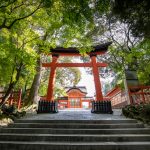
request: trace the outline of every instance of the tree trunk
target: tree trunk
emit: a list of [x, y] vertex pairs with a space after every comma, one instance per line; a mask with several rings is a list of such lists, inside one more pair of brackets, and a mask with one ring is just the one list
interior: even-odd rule
[[1, 104], [0, 102], [0, 107], [7, 101], [10, 96], [10, 95], [12, 92], [14, 88], [15, 84], [13, 81], [12, 83], [10, 83], [8, 88], [3, 98], [2, 99]]
[[[6, 92], [4, 96], [2, 99], [1, 103], [0, 104], [0, 107], [7, 101], [12, 91], [12, 92], [20, 77], [20, 75], [22, 70], [23, 65], [21, 61], [19, 68], [15, 70], [17, 71], [17, 73], [15, 78], [16, 78], [15, 81], [12, 82], [10, 81], [10, 83], [8, 89], [6, 90]], [[11, 80], [12, 80], [12, 79]]]
[[38, 92], [40, 84], [41, 74], [41, 69], [42, 65], [41, 64], [41, 59], [40, 56], [37, 60], [36, 69], [36, 73], [33, 80], [29, 95], [28, 99], [25, 104], [25, 105], [29, 105], [33, 104], [33, 102], [37, 103], [38, 97]]
[[[38, 92], [40, 84], [41, 74], [41, 72], [42, 66], [40, 54], [41, 54], [40, 48], [37, 53], [38, 53], [39, 57], [37, 58], [36, 69], [36, 73], [34, 77], [30, 91], [29, 96], [26, 102], [25, 101], [25, 105], [30, 105], [34, 103], [37, 103], [38, 101]], [[48, 34], [47, 35], [47, 31], [43, 37], [43, 43], [46, 39]]]

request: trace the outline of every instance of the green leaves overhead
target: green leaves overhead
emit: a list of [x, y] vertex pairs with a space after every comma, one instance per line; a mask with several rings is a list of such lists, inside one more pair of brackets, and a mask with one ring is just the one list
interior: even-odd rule
[[9, 0], [5, 1], [2, 1], [0, 5], [0, 29], [4, 28], [11, 29], [15, 23], [16, 24], [19, 21], [27, 18], [33, 15], [37, 10], [41, 8], [42, 2], [43, 1], [38, 0], [34, 1], [30, 0], [25, 1], [23, 0], [14, 0], [10, 1]]
[[2, 29], [4, 30], [1, 30], [0, 41], [0, 62], [0, 77], [1, 85], [11, 82], [10, 81], [12, 75], [14, 81], [15, 71], [19, 66], [21, 62], [24, 65], [23, 70], [34, 70], [34, 68], [33, 68], [35, 64], [35, 59], [37, 56], [37, 54], [27, 45], [23, 45], [22, 41], [19, 41], [19, 37], [15, 34], [11, 33], [6, 29]]
[[124, 0], [126, 1], [115, 0], [113, 3], [113, 11], [112, 9], [113, 14], [115, 14], [117, 18], [119, 18], [122, 22], [127, 23], [131, 25], [132, 32], [134, 36], [150, 38], [150, 6], [150, 1], [146, 0]]
[[78, 22], [78, 23], [86, 21], [85, 19], [87, 19], [87, 21], [91, 21], [93, 20], [92, 17], [92, 11], [89, 6], [89, 0], [80, 1], [80, 0], [75, 1], [73, 0], [63, 0], [62, 7], [64, 12], [63, 19], [64, 22], [69, 22], [73, 23]]
[[[89, 0], [82, 1], [60, 0], [33, 0], [35, 1], [29, 0], [5, 0], [7, 1], [2, 0], [0, 4], [0, 86], [5, 86], [7, 91], [10, 84], [13, 85], [12, 88], [17, 87], [17, 88], [25, 86], [29, 88], [34, 75], [38, 72], [36, 72], [37, 64], [36, 65], [37, 60], [43, 53], [48, 54], [51, 47], [60, 46], [65, 47], [73, 46], [82, 47], [85, 45], [90, 45], [90, 38], [85, 38], [88, 31], [93, 28], [93, 8], [91, 9]], [[76, 69], [71, 68], [65, 71], [69, 73], [65, 76], [72, 74], [69, 80], [72, 79], [71, 82], [75, 82], [74, 84], [78, 82], [80, 78], [80, 74], [78, 74]], [[86, 49], [80, 51], [85, 54]]]
[[[143, 82], [144, 79], [142, 71], [149, 75], [149, 46], [150, 41], [148, 40], [149, 36], [149, 6], [149, 1], [143, 0], [142, 1], [136, 0], [126, 1], [94, 0], [23, 0], [1, 0], [0, 7], [0, 85], [8, 86], [11, 80], [16, 80], [15, 76], [18, 68], [21, 66], [20, 80], [20, 84], [26, 84], [29, 74], [31, 82], [35, 72], [37, 58], [40, 58], [43, 53], [48, 54], [51, 48], [58, 46], [63, 47], [77, 47], [82, 55], [84, 55], [92, 50], [91, 46], [95, 43], [97, 37], [98, 44], [102, 41], [108, 41], [113, 39], [109, 33], [109, 29], [112, 29], [112, 35], [118, 36], [119, 43], [116, 47], [116, 38], [114, 41], [115, 44], [110, 48], [108, 61], [114, 70], [123, 72], [123, 69], [127, 66], [132, 64], [135, 57], [139, 74]], [[75, 69], [66, 70], [66, 76], [72, 72], [72, 77], [76, 76], [77, 78], [72, 78], [72, 81], [78, 82], [80, 76]], [[108, 23], [107, 16], [111, 16], [112, 20]], [[122, 28], [129, 29], [126, 33]], [[139, 38], [134, 40], [133, 39], [133, 35]], [[123, 33], [127, 34], [125, 39]], [[101, 34], [105, 34], [101, 38]], [[142, 67], [143, 63], [146, 67]], [[110, 22], [110, 28], [108, 26]], [[121, 25], [116, 25], [117, 23]]]

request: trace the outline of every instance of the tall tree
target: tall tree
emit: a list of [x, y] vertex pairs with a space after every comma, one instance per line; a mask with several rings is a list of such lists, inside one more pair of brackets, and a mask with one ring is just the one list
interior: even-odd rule
[[[135, 35], [133, 35], [132, 25], [127, 23], [123, 23], [111, 14], [113, 13], [109, 13], [104, 16], [101, 20], [104, 20], [105, 28], [106, 29], [103, 35], [95, 37], [93, 38], [98, 41], [97, 42], [105, 40], [110, 40], [113, 42], [111, 47], [109, 49], [108, 53], [102, 57], [99, 57], [99, 59], [108, 62], [110, 67], [119, 75], [115, 76], [122, 81], [124, 73], [124, 70], [128, 68], [132, 69], [137, 70], [139, 78], [142, 84], [143, 83], [149, 83], [149, 81], [147, 80], [143, 81], [143, 77], [148, 75], [149, 77], [148, 68], [144, 70], [142, 68], [143, 62], [147, 62], [148, 67], [149, 65], [148, 61], [149, 59], [149, 52], [148, 54], [149, 49], [148, 44], [149, 46], [149, 40], [145, 40], [144, 38], [139, 36], [135, 38]], [[139, 47], [142, 45], [142, 48]]]
[[140, 37], [150, 38], [150, 5], [150, 1], [148, 0], [124, 0], [126, 1], [115, 0], [112, 4], [112, 13], [119, 19], [124, 23], [129, 24], [132, 31], [132, 34], [137, 37], [137, 36]]
[[[87, 20], [84, 15], [82, 17], [82, 13], [77, 14], [79, 13], [77, 11], [81, 10], [80, 4], [77, 5], [77, 2], [69, 1], [55, 1], [50, 8], [48, 6], [44, 9], [39, 10], [33, 17], [34, 22], [32, 25], [34, 29], [38, 32], [40, 37], [41, 35], [45, 38], [40, 38], [37, 43], [37, 47], [36, 52], [37, 52], [39, 56], [37, 61], [36, 72], [31, 88], [29, 96], [27, 103], [32, 103], [32, 102], [37, 100], [37, 96], [39, 87], [39, 83], [41, 76], [41, 68], [40, 55], [44, 53], [49, 53], [51, 47], [55, 47], [59, 45], [66, 47], [71, 46], [79, 46], [79, 47], [83, 46], [82, 43], [87, 43], [88, 39], [83, 39], [85, 30], [86, 31], [87, 27], [84, 25], [88, 25], [87, 26], [91, 24], [91, 22], [87, 22]], [[76, 8], [76, 12], [72, 12], [72, 4]], [[86, 8], [87, 6], [90, 11], [87, 1], [86, 6], [84, 5]], [[66, 2], [68, 5], [67, 9], [66, 7]], [[78, 17], [78, 20], [76, 20], [76, 17]], [[68, 17], [70, 18], [68, 21]], [[85, 51], [81, 52], [84, 53]]]
[[[19, 55], [29, 50], [26, 49], [31, 49], [36, 52], [37, 58], [34, 59], [33, 63], [35, 66], [34, 62], [37, 62], [37, 66], [34, 68], [39, 68], [40, 62], [40, 55], [44, 52], [49, 51], [50, 47], [55, 47], [59, 43], [65, 46], [69, 46], [69, 43], [73, 43], [73, 38], [79, 38], [82, 31], [82, 35], [86, 27], [84, 26], [91, 24], [92, 19], [91, 18], [91, 10], [92, 10], [89, 6], [89, 0], [82, 2], [76, 1], [76, 2], [69, 0], [54, 0], [50, 1], [44, 0], [34, 0], [36, 1], [29, 0], [25, 1], [21, 0], [5, 0], [7, 1], [2, 0], [0, 6], [0, 33], [4, 33], [6, 30], [9, 37], [4, 43], [3, 41], [5, 37], [4, 35], [1, 39], [1, 49], [5, 52], [1, 55], [3, 59], [3, 61], [9, 47], [10, 49], [15, 48]], [[10, 93], [17, 83], [18, 82], [24, 67], [25, 66], [23, 57], [21, 62], [18, 57], [15, 57], [17, 63], [15, 64], [14, 69], [9, 69], [16, 72], [8, 73], [8, 76], [11, 74], [11, 76], [7, 78], [11, 80], [12, 76], [14, 79], [14, 75], [17, 71], [16, 79], [9, 91], [9, 85], [6, 90], [8, 91], [3, 100], [2, 103], [9, 97]], [[35, 79], [32, 85], [32, 89], [35, 88], [33, 93], [37, 93], [39, 87], [33, 84], [39, 83], [40, 77], [40, 69], [37, 69], [37, 72], [34, 79]], [[43, 36], [47, 33], [47, 38], [43, 40]], [[60, 43], [58, 36], [63, 38]], [[20, 63], [20, 67], [17, 66], [19, 61]], [[0, 68], [4, 68], [2, 63]], [[78, 27], [79, 23], [81, 28]], [[69, 32], [75, 32], [70, 34]], [[74, 35], [76, 31], [76, 37]], [[78, 29], [82, 29], [81, 31]], [[21, 48], [22, 50], [20, 54]], [[31, 55], [32, 58], [32, 52]], [[22, 57], [22, 55], [19, 56]], [[15, 59], [10, 59], [13, 60]], [[35, 95], [37, 94], [32, 94]]]
[[43, 7], [43, 2], [45, 1], [39, 0], [34, 0], [36, 1], [30, 0], [25, 0], [27, 1], [21, 0], [2, 0], [0, 4], [0, 29], [7, 28], [5, 29], [10, 29], [12, 28], [14, 24], [19, 23], [17, 22], [28, 18], [31, 16], [42, 7]]
[[[24, 34], [23, 29], [21, 31], [17, 30], [18, 32], [15, 31], [15, 29], [10, 32], [6, 29], [2, 29], [1, 32], [0, 44], [1, 56], [0, 72], [1, 72], [0, 76], [0, 80], [2, 81], [1, 85], [5, 85], [6, 91], [6, 93], [2, 100], [0, 105], [2, 105], [9, 96], [12, 91], [15, 87], [21, 76], [22, 78], [34, 65], [34, 61], [36, 57], [36, 53], [31, 49], [30, 50], [30, 45], [28, 45], [28, 40], [31, 40], [32, 37], [29, 38], [31, 39], [26, 39]], [[30, 30], [29, 33], [31, 33]], [[22, 39], [23, 37], [23, 41]]]

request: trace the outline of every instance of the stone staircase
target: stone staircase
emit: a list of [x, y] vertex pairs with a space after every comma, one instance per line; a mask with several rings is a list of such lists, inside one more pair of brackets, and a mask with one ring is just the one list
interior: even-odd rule
[[128, 120], [17, 120], [14, 124], [8, 125], [10, 126], [4, 128], [0, 128], [0, 150], [150, 150], [150, 128], [145, 128], [143, 124], [139, 123], [135, 120], [126, 119]]

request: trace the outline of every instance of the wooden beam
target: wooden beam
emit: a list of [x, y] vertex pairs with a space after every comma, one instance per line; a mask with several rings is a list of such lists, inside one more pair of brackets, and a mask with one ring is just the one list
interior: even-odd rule
[[[91, 63], [57, 63], [56, 62], [55, 67], [91, 67], [92, 66]], [[42, 67], [51, 67], [55, 64], [49, 63], [44, 63], [43, 62]]]
[[109, 65], [106, 63], [102, 63], [98, 62], [96, 63], [97, 67], [107, 67]]
[[[55, 67], [92, 67], [92, 63], [55, 63], [57, 64], [49, 63], [42, 63], [42, 67], [51, 67], [55, 65]], [[109, 65], [107, 63], [103, 63], [97, 62], [96, 65], [98, 67], [106, 67]]]
[[[83, 56], [79, 53], [62, 53], [56, 52], [58, 53], [52, 52], [50, 53], [49, 54], [49, 55], [58, 54], [60, 56]], [[105, 51], [96, 52], [92, 52], [86, 54], [88, 55], [94, 54], [98, 55], [102, 55], [106, 53], [106, 49]]]

